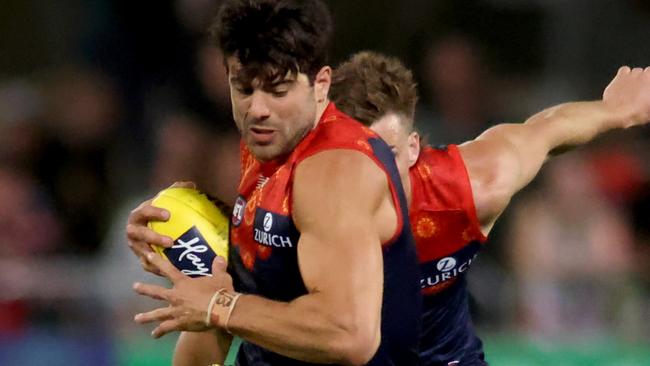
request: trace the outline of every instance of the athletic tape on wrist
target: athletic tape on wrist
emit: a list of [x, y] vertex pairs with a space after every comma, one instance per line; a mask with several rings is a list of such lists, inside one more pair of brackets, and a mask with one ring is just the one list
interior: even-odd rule
[[210, 318], [210, 324], [227, 330], [227, 325], [235, 304], [241, 295], [236, 292], [231, 292], [223, 289], [215, 293], [215, 300], [213, 305], [209, 314]]
[[236, 294], [232, 300], [232, 302], [229, 307], [228, 313], [224, 323], [224, 328], [230, 335], [231, 333], [228, 327], [229, 321], [234, 308], [237, 302], [241, 295], [240, 293], [236, 293]]
[[217, 300], [217, 298], [221, 292], [225, 291], [225, 287], [221, 289], [216, 291], [211, 298], [209, 302], [207, 310], [206, 317], [204, 321], [206, 326], [209, 327], [211, 326], [211, 317], [212, 311]]

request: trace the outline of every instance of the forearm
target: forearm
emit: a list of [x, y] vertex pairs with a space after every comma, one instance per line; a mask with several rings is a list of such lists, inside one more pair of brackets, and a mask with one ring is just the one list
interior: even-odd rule
[[544, 139], [550, 154], [556, 154], [586, 143], [603, 133], [624, 126], [627, 116], [601, 101], [592, 101], [590, 102], [575, 102], [562, 104], [545, 110], [529, 118], [523, 126], [529, 127], [528, 135], [532, 138]]
[[182, 332], [178, 339], [174, 353], [173, 362], [173, 366], [184, 366], [207, 365], [216, 363], [222, 364], [228, 351], [232, 338], [227, 334], [220, 330], [212, 330], [203, 332]]
[[575, 102], [558, 105], [544, 110], [529, 118], [522, 124], [501, 124], [493, 127], [484, 132], [477, 140], [486, 142], [493, 147], [487, 148], [503, 151], [502, 159], [494, 159], [492, 155], [479, 150], [484, 158], [474, 156], [474, 160], [491, 159], [492, 170], [506, 172], [500, 176], [495, 173], [497, 181], [502, 180], [503, 184], [497, 184], [505, 189], [503, 195], [508, 198], [525, 186], [535, 177], [544, 163], [550, 155], [562, 153], [572, 148], [588, 142], [600, 134], [620, 126], [624, 117], [598, 100], [591, 102]]
[[336, 311], [337, 306], [328, 306], [328, 302], [321, 298], [320, 294], [316, 293], [300, 297], [290, 303], [273, 301], [256, 296], [246, 295], [241, 297], [234, 308], [228, 323], [228, 328], [232, 333], [264, 348], [291, 358], [315, 363], [358, 364], [365, 363], [364, 354], [374, 354], [374, 349], [359, 350], [359, 345], [370, 344], [379, 342], [366, 342], [363, 332], [351, 326], [350, 318], [355, 315], [345, 311]]

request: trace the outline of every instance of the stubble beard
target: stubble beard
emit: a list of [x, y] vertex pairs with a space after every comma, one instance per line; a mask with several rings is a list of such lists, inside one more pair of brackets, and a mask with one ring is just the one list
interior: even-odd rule
[[[279, 136], [275, 138], [281, 139], [281, 141], [276, 141], [268, 145], [259, 145], [247, 139], [245, 140], [248, 147], [257, 160], [264, 162], [284, 158], [291, 154], [298, 145], [313, 128], [312, 124], [308, 124], [296, 131], [289, 139], [283, 139]], [[275, 133], [281, 133], [279, 131]]]

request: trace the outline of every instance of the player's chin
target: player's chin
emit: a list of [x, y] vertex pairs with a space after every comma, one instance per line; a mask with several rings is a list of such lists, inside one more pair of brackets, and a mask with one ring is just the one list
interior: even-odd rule
[[265, 144], [254, 143], [247, 145], [253, 154], [258, 160], [265, 161], [269, 161], [277, 158], [285, 154], [284, 149], [284, 145], [277, 142]]

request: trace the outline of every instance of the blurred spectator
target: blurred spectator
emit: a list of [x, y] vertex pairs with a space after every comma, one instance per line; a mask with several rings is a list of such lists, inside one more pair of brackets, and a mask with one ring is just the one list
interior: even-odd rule
[[230, 115], [230, 95], [229, 84], [225, 68], [223, 56], [220, 50], [212, 45], [204, 43], [197, 49], [197, 73], [202, 87], [201, 89], [207, 97], [219, 111], [225, 115]]
[[37, 268], [28, 266], [34, 258], [48, 255], [60, 248], [61, 232], [58, 218], [48, 203], [48, 199], [30, 177], [7, 167], [0, 166], [0, 254], [2, 270], [0, 276], [0, 334], [7, 333], [22, 333], [27, 329], [30, 313], [29, 304], [25, 299], [31, 272]]
[[43, 107], [43, 100], [36, 87], [26, 79], [17, 79], [0, 84], [0, 157], [5, 165], [27, 172], [35, 172], [36, 164], [42, 149], [44, 134], [43, 127], [40, 119]]
[[207, 149], [207, 133], [200, 123], [190, 116], [182, 114], [170, 114], [164, 118], [156, 133], [156, 148], [150, 181], [150, 186], [154, 192], [169, 186], [176, 181], [182, 180], [187, 181], [201, 182], [203, 173], [206, 169], [205, 153]]
[[622, 135], [617, 140], [595, 149], [589, 161], [589, 167], [593, 173], [592, 177], [594, 183], [607, 200], [614, 204], [623, 208], [627, 208], [638, 194], [642, 193], [644, 180], [647, 179], [643, 167], [643, 161], [632, 152], [636, 149], [627, 148], [630, 144], [631, 140]]
[[24, 263], [37, 256], [50, 255], [62, 246], [62, 233], [60, 221], [52, 206], [52, 202], [33, 175], [42, 144], [42, 129], [38, 122], [38, 117], [41, 110], [41, 99], [35, 88], [26, 80], [15, 80], [0, 85], [0, 257], [3, 263], [0, 275], [0, 334], [12, 333], [16, 334], [23, 333], [27, 328], [30, 315], [29, 303], [25, 300], [25, 282], [29, 281]]
[[80, 255], [93, 254], [97, 249], [106, 230], [106, 222], [110, 206], [114, 199], [114, 188], [111, 184], [111, 174], [119, 173], [114, 168], [116, 157], [112, 154], [117, 143], [116, 132], [121, 122], [121, 101], [110, 80], [98, 72], [70, 66], [58, 68], [48, 75], [44, 89], [46, 104], [45, 118], [48, 135], [39, 164], [37, 173], [39, 179], [53, 199], [56, 208], [63, 221], [66, 244], [63, 251]]
[[50, 206], [47, 198], [39, 188], [33, 178], [7, 167], [0, 167], [0, 244], [0, 255], [4, 258], [10, 257], [21, 258], [50, 254], [61, 245], [61, 232], [58, 219]]
[[205, 185], [205, 190], [214, 196], [219, 198], [229, 205], [233, 205], [238, 193], [237, 191], [240, 173], [239, 145], [240, 141], [239, 134], [231, 132], [226, 132], [213, 136], [211, 140], [207, 156], [209, 169], [206, 170]]
[[424, 78], [422, 87], [428, 92], [423, 95], [425, 99], [421, 100], [420, 108], [416, 114], [417, 125], [423, 135], [428, 137], [429, 142], [436, 144], [459, 143], [475, 137], [495, 120], [495, 116], [499, 114], [499, 107], [493, 99], [490, 77], [480, 50], [476, 43], [465, 35], [453, 34], [442, 39], [425, 51], [424, 69], [421, 74]]
[[590, 170], [590, 156], [574, 152], [550, 163], [546, 166], [541, 187], [521, 198], [513, 208], [507, 247], [511, 254], [510, 261], [518, 287], [519, 327], [530, 335], [546, 337], [598, 336], [612, 329], [620, 331], [623, 312], [622, 304], [627, 300], [625, 292], [632, 270], [632, 231], [621, 209], [609, 202], [594, 182], [594, 172]]
[[634, 235], [634, 246], [635, 252], [633, 266], [634, 264], [634, 281], [632, 285], [634, 293], [634, 301], [626, 308], [627, 312], [627, 331], [626, 338], [630, 338], [634, 340], [643, 339], [650, 339], [650, 324], [647, 322], [650, 317], [650, 214], [650, 181], [647, 181], [643, 187], [638, 191], [639, 193], [631, 203], [631, 219]]
[[188, 31], [195, 35], [203, 35], [210, 24], [220, 4], [220, 0], [174, 0], [174, 10], [179, 23]]

